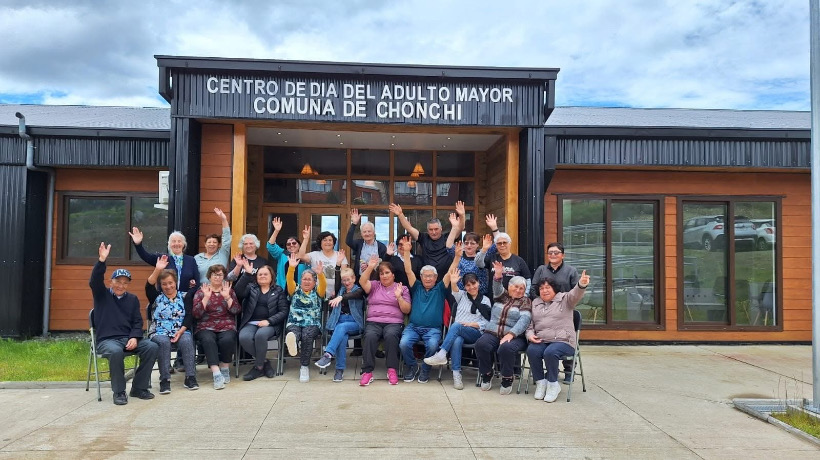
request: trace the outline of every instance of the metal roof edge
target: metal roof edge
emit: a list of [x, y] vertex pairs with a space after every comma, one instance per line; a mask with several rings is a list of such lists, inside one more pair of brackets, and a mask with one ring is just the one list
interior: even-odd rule
[[[131, 138], [165, 140], [170, 140], [170, 129], [164, 130], [132, 128], [102, 128], [80, 127], [47, 127], [27, 126], [27, 131], [33, 136], [51, 136], [74, 137], [91, 137], [114, 138]], [[18, 135], [18, 126], [4, 126], [0, 125], [0, 134]]]
[[811, 136], [810, 130], [798, 129], [743, 128], [693, 127], [621, 127], [567, 126], [560, 127], [550, 126], [545, 126], [545, 132], [546, 136], [571, 137], [627, 137], [631, 138], [642, 137], [655, 138], [659, 137], [670, 138], [707, 138], [712, 139], [723, 138], [787, 139], [794, 140], [809, 140]]

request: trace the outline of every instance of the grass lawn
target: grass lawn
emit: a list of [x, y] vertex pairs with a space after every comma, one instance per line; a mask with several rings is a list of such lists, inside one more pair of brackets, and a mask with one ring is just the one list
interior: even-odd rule
[[785, 413], [772, 413], [771, 416], [777, 419], [817, 438], [820, 439], [820, 418], [811, 415], [799, 410], [789, 407]]
[[[89, 339], [67, 338], [36, 339], [24, 341], [19, 341], [8, 339], [0, 339], [0, 381], [81, 381], [87, 379]], [[108, 369], [108, 361], [104, 359], [99, 359], [98, 364], [101, 371]], [[126, 360], [126, 366], [133, 358], [129, 356]]]

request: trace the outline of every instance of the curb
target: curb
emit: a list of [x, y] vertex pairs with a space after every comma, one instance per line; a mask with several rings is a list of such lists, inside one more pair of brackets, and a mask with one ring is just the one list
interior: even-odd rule
[[[38, 389], [72, 389], [83, 388], [87, 385], [81, 381], [2, 381], [0, 384], [0, 390], [4, 389], [11, 390]], [[100, 383], [101, 387], [110, 388], [110, 382], [106, 381]], [[96, 385], [92, 381], [89, 391]]]

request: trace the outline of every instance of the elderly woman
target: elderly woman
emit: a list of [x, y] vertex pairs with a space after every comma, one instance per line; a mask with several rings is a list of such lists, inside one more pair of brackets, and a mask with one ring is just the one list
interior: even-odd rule
[[250, 355], [254, 357], [254, 363], [249, 372], [242, 377], [246, 382], [264, 376], [272, 379], [276, 374], [270, 363], [266, 358], [268, 341], [281, 336], [284, 323], [288, 315], [288, 298], [282, 288], [274, 283], [273, 269], [269, 266], [265, 266], [257, 270], [255, 275], [250, 274], [250, 264], [246, 261], [242, 262], [248, 265], [244, 267], [244, 273], [234, 287], [238, 297], [242, 299], [242, 313], [239, 325], [239, 342], [243, 349]]
[[[163, 255], [158, 258], [154, 272], [148, 277], [145, 287], [146, 296], [150, 303], [149, 312], [150, 323], [148, 337], [159, 346], [158, 363], [160, 378], [160, 394], [167, 394], [171, 392], [170, 377], [170, 358], [172, 345], [176, 343], [178, 353], [184, 357], [185, 378], [183, 386], [191, 391], [199, 388], [196, 378], [194, 341], [192, 336], [193, 320], [191, 305], [177, 288], [177, 275], [175, 271], [166, 269], [169, 263], [168, 257]], [[157, 290], [157, 282], [161, 290]]]
[[475, 350], [479, 363], [479, 370], [482, 380], [481, 387], [482, 391], [488, 391], [492, 388], [493, 370], [493, 357], [497, 351], [502, 379], [500, 393], [506, 395], [511, 393], [514, 376], [514, 370], [515, 362], [519, 352], [525, 350], [527, 343], [523, 335], [530, 322], [532, 306], [530, 300], [526, 294], [526, 280], [520, 276], [515, 276], [510, 279], [508, 289], [504, 289], [501, 277], [502, 269], [501, 262], [494, 262], [493, 290], [495, 295], [495, 301], [492, 307], [490, 320], [486, 326], [483, 335], [475, 342]]
[[303, 240], [299, 252], [299, 258], [304, 262], [310, 264], [314, 272], [322, 271], [322, 266], [325, 271], [326, 285], [325, 290], [321, 292], [322, 298], [331, 298], [335, 296], [336, 292], [334, 271], [336, 266], [347, 266], [348, 264], [346, 257], [339, 258], [338, 251], [334, 250], [337, 239], [333, 233], [326, 231], [321, 232], [316, 239], [316, 245], [321, 249], [307, 253], [307, 246], [310, 236], [310, 227], [307, 225], [303, 231]]
[[[271, 264], [276, 269], [276, 285], [281, 286], [286, 286], [286, 276], [288, 264], [288, 259], [291, 254], [298, 254], [300, 246], [300, 241], [294, 236], [289, 236], [286, 240], [284, 249], [275, 242], [282, 229], [283, 225], [280, 217], [272, 217], [272, 223], [273, 231], [266, 245]], [[297, 279], [301, 279], [302, 273], [306, 267], [301, 264], [297, 267], [295, 275]]]
[[309, 381], [309, 365], [315, 339], [320, 335], [322, 301], [324, 296], [319, 293], [325, 293], [325, 277], [322, 271], [323, 263], [319, 262], [316, 273], [310, 269], [305, 270], [301, 278], [300, 285], [298, 289], [294, 280], [294, 273], [299, 261], [296, 255], [291, 254], [289, 261], [289, 268], [287, 276], [287, 282], [288, 292], [291, 296], [291, 305], [286, 324], [286, 332], [285, 343], [291, 356], [300, 355], [300, 382], [305, 383]]
[[[387, 247], [382, 243], [376, 240], [375, 227], [373, 223], [368, 221], [363, 224], [359, 227], [362, 216], [357, 209], [351, 209], [351, 224], [348, 231], [345, 242], [349, 247], [351, 251], [352, 265], [355, 275], [360, 275], [366, 268], [371, 255], [376, 255], [382, 260], [386, 259]], [[360, 227], [361, 239], [354, 239], [355, 229]]]
[[[363, 373], [360, 382], [360, 386], [368, 386], [373, 380], [373, 372], [375, 365], [375, 357], [379, 342], [383, 338], [386, 353], [387, 375], [389, 384], [396, 385], [399, 380], [397, 370], [399, 365], [400, 343], [404, 321], [404, 315], [410, 313], [411, 307], [411, 300], [408, 287], [396, 282], [394, 272], [390, 262], [378, 262], [378, 258], [374, 255], [369, 259], [367, 268], [360, 276], [359, 281], [362, 288], [368, 296], [367, 317], [364, 330]], [[378, 264], [379, 281], [370, 281], [372, 272]]]
[[356, 277], [352, 268], [346, 267], [342, 269], [336, 268], [337, 284], [341, 286], [338, 295], [328, 302], [331, 309], [326, 325], [326, 329], [333, 332], [324, 353], [320, 360], [315, 363], [319, 368], [325, 368], [329, 366], [332, 359], [336, 359], [335, 373], [333, 379], [334, 383], [343, 381], [343, 374], [346, 367], [346, 354], [349, 335], [360, 335], [364, 329], [364, 292], [362, 288], [355, 284]]
[[[179, 231], [174, 231], [169, 235], [168, 242], [168, 269], [176, 271], [178, 278], [178, 290], [184, 294], [190, 291], [195, 291], [199, 284], [200, 277], [196, 261], [193, 257], [183, 253], [187, 246], [187, 241], [185, 236]], [[133, 227], [131, 232], [129, 232], [136, 250], [141, 259], [150, 265], [155, 266], [161, 254], [149, 252], [142, 244], [144, 237], [143, 233], [136, 227]]]
[[[577, 303], [584, 297], [584, 290], [589, 283], [590, 278], [584, 271], [575, 287], [568, 292], [559, 292], [559, 286], [555, 280], [543, 279], [538, 286], [539, 297], [534, 300], [532, 306], [532, 321], [526, 331], [526, 338], [530, 342], [527, 348], [527, 354], [536, 386], [535, 399], [542, 399], [547, 402], [556, 401], [562, 387], [558, 382], [558, 365], [560, 358], [573, 354], [576, 346], [576, 335], [573, 320], [573, 312]], [[543, 362], [546, 362], [546, 377], [545, 379]]]
[[212, 265], [207, 272], [208, 284], [203, 284], [194, 296], [193, 307], [193, 315], [197, 320], [195, 337], [201, 343], [205, 352], [207, 363], [213, 374], [214, 389], [223, 389], [230, 380], [229, 366], [232, 360], [236, 344], [236, 326], [235, 315], [241, 311], [241, 305], [229, 283], [225, 281], [227, 270], [223, 265]]
[[[487, 291], [487, 271], [483, 265], [483, 261], [484, 255], [479, 255], [479, 250], [481, 243], [481, 238], [476, 232], [466, 232], [462, 238], [463, 246], [463, 253], [459, 262], [458, 269], [463, 277], [472, 272], [479, 281], [481, 295]], [[466, 212], [462, 200], [456, 203], [456, 213], [451, 213], [449, 219], [452, 226], [454, 227], [458, 226], [458, 232], [451, 232], [448, 236], [446, 244], [450, 255], [455, 256], [455, 243], [460, 233], [466, 226]], [[487, 219], [488, 225], [491, 229], [495, 227], [495, 232], [499, 231], [495, 225], [495, 216], [488, 214]], [[463, 281], [459, 280], [458, 287], [462, 292], [465, 288]], [[479, 258], [481, 261], [481, 267], [478, 266]]]
[[243, 260], [248, 262], [251, 268], [250, 270], [251, 274], [255, 274], [256, 270], [269, 264], [263, 257], [257, 255], [256, 252], [262, 244], [255, 234], [245, 234], [239, 239], [238, 247], [242, 252], [236, 255], [228, 267], [228, 275], [225, 280], [232, 282], [238, 280], [241, 275], [245, 273], [245, 265], [239, 262]]
[[[531, 279], [531, 272], [525, 260], [511, 252], [511, 238], [509, 234], [502, 232], [497, 232], [494, 237], [494, 243], [486, 252], [482, 250], [475, 260], [484, 259], [476, 264], [480, 268], [490, 268], [490, 277], [501, 277], [503, 286], [506, 290], [512, 277], [519, 276], [525, 279], [527, 291], [529, 291]], [[500, 273], [495, 273], [495, 262], [500, 262]]]
[[200, 276], [199, 283], [207, 283], [206, 273], [210, 266], [218, 264], [228, 267], [230, 260], [230, 247], [232, 238], [228, 221], [226, 216], [220, 208], [214, 208], [214, 212], [221, 221], [222, 227], [222, 235], [214, 233], [205, 236], [205, 251], [194, 256]]

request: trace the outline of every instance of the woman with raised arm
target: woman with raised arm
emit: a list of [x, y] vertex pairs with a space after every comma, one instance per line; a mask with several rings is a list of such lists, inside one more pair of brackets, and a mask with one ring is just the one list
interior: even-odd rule
[[481, 389], [486, 392], [492, 388], [494, 354], [497, 352], [502, 378], [500, 392], [503, 396], [510, 394], [514, 377], [514, 367], [518, 353], [526, 349], [527, 343], [523, 335], [530, 322], [532, 307], [531, 302], [526, 293], [526, 280], [520, 276], [515, 276], [510, 279], [507, 290], [503, 286], [501, 277], [502, 271], [501, 261], [494, 263], [493, 289], [495, 296], [495, 301], [492, 307], [490, 319], [482, 335], [475, 343], [475, 351], [478, 358], [482, 382]]
[[[547, 402], [556, 401], [562, 387], [558, 382], [558, 364], [561, 357], [573, 355], [577, 344], [573, 318], [575, 307], [584, 295], [584, 291], [589, 284], [590, 278], [584, 269], [577, 284], [568, 292], [560, 292], [557, 281], [550, 279], [543, 279], [538, 286], [539, 297], [534, 300], [532, 306], [532, 320], [526, 331], [526, 337], [529, 342], [527, 353], [536, 387], [535, 399], [542, 399]], [[546, 377], [544, 373], [544, 363], [546, 363]]]
[[214, 389], [223, 389], [230, 380], [229, 366], [232, 361], [237, 339], [235, 315], [241, 311], [241, 306], [234, 291], [226, 280], [227, 270], [223, 265], [212, 265], [207, 272], [208, 284], [203, 284], [194, 296], [193, 307], [193, 315], [197, 320], [195, 337], [200, 341], [205, 352], [207, 363], [213, 373]]
[[[286, 276], [288, 268], [288, 259], [291, 254], [298, 254], [300, 247], [300, 243], [296, 236], [290, 236], [286, 238], [285, 247], [283, 248], [276, 243], [277, 238], [282, 229], [283, 225], [280, 217], [272, 217], [272, 223], [273, 231], [266, 245], [271, 265], [275, 268], [276, 284], [284, 288], [286, 285]], [[300, 263], [295, 273], [295, 280], [300, 280], [303, 272], [306, 267]]]
[[[148, 337], [159, 346], [158, 363], [160, 378], [160, 394], [167, 394], [171, 392], [170, 378], [171, 370], [170, 361], [172, 344], [177, 344], [177, 353], [183, 357], [185, 376], [183, 386], [191, 391], [199, 388], [196, 378], [194, 339], [192, 335], [193, 319], [191, 303], [185, 301], [185, 297], [177, 288], [177, 275], [175, 271], [166, 269], [169, 263], [168, 256], [162, 255], [158, 259], [154, 270], [147, 280], [145, 287], [146, 296], [150, 303], [148, 317], [150, 321]], [[160, 290], [156, 289], [159, 283]]]
[[230, 261], [230, 257], [232, 236], [227, 218], [223, 211], [219, 208], [214, 208], [214, 212], [221, 222], [222, 226], [222, 231], [221, 235], [215, 233], [206, 235], [204, 245], [206, 250], [194, 256], [200, 276], [200, 283], [207, 283], [206, 273], [209, 267], [218, 264], [228, 267]]
[[322, 299], [334, 297], [336, 293], [334, 269], [337, 265], [343, 267], [348, 265], [347, 257], [339, 259], [338, 252], [334, 249], [337, 239], [335, 235], [328, 231], [324, 231], [319, 234], [316, 239], [316, 245], [321, 249], [316, 251], [307, 252], [307, 247], [310, 236], [310, 227], [306, 225], [303, 234], [303, 240], [299, 252], [299, 257], [303, 262], [311, 264], [313, 271], [317, 273], [323, 269], [325, 275], [326, 283], [325, 290], [321, 292]]
[[[399, 380], [397, 370], [399, 366], [400, 342], [404, 321], [404, 315], [410, 312], [411, 304], [409, 289], [400, 283], [395, 282], [395, 275], [391, 264], [384, 261], [380, 263], [374, 254], [369, 260], [366, 270], [361, 274], [359, 281], [362, 288], [368, 296], [367, 318], [364, 331], [363, 372], [360, 382], [360, 386], [368, 386], [373, 380], [373, 372], [375, 365], [375, 357], [379, 342], [383, 338], [386, 355], [387, 375], [389, 384], [396, 385]], [[370, 281], [371, 273], [378, 265], [379, 281]]]
[[[487, 286], [487, 271], [483, 266], [483, 255], [479, 255], [480, 239], [479, 235], [474, 232], [468, 232], [462, 237], [463, 247], [463, 253], [460, 259], [458, 267], [462, 277], [471, 273], [475, 275], [478, 280], [482, 295], [486, 292]], [[459, 233], [455, 233], [451, 232], [447, 240], [448, 251], [451, 255], [455, 255], [454, 243], [459, 240], [458, 236], [465, 227], [466, 223], [466, 212], [462, 201], [456, 202], [456, 214], [450, 213], [450, 219], [451, 225], [459, 227]], [[462, 291], [466, 288], [460, 279], [457, 286]], [[479, 259], [481, 259], [481, 267], [478, 266]]]
[[286, 325], [286, 333], [285, 342], [290, 356], [300, 356], [300, 382], [305, 383], [309, 381], [309, 365], [315, 339], [322, 333], [320, 329], [321, 323], [322, 305], [326, 283], [321, 260], [317, 265], [317, 273], [310, 269], [304, 271], [298, 289], [294, 280], [294, 272], [299, 264], [299, 258], [292, 253], [289, 259], [289, 268], [287, 276], [287, 282], [288, 292], [291, 296], [291, 303]]
[[[187, 241], [185, 236], [179, 231], [174, 231], [169, 235], [168, 242], [168, 265], [167, 269], [177, 271], [178, 281], [177, 289], [184, 294], [190, 291], [195, 291], [198, 287], [200, 283], [200, 277], [196, 261], [193, 257], [183, 253], [187, 246]], [[142, 260], [152, 266], [155, 266], [158, 259], [162, 254], [149, 252], [142, 244], [144, 237], [143, 233], [135, 226], [129, 234], [136, 250]]]

